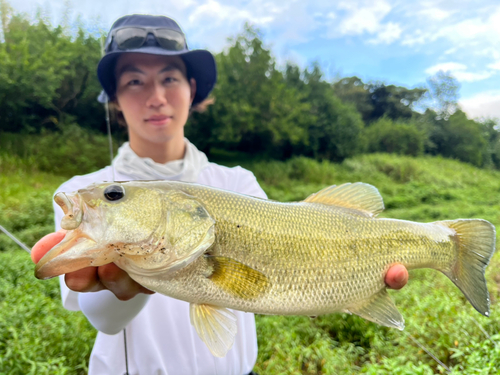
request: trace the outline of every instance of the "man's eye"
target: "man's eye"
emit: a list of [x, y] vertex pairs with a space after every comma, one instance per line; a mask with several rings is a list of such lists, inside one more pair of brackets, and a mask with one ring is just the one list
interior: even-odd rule
[[172, 83], [177, 81], [178, 80], [174, 77], [166, 77], [165, 80], [166, 83]]
[[139, 85], [141, 84], [140, 80], [136, 79], [132, 79], [134, 80], [131, 80], [126, 84], [130, 86]]

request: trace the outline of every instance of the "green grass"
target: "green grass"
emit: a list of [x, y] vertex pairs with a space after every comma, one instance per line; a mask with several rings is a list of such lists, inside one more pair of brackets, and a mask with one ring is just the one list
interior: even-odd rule
[[[500, 363], [500, 310], [499, 273], [500, 257], [497, 253], [486, 272], [492, 302], [491, 318], [483, 317], [473, 309], [460, 292], [446, 277], [433, 270], [412, 270], [410, 283], [400, 291], [390, 292], [406, 321], [406, 331], [385, 328], [348, 314], [331, 314], [313, 319], [305, 317], [257, 316], [259, 353], [256, 371], [262, 374], [430, 374], [445, 372], [413, 339], [425, 346], [456, 374], [497, 374]], [[243, 166], [252, 169], [270, 198], [283, 201], [300, 200], [328, 185], [360, 181], [371, 183], [379, 189], [385, 201], [386, 209], [380, 216], [425, 222], [446, 219], [481, 217], [500, 225], [500, 172], [478, 169], [466, 164], [440, 158], [424, 157], [416, 158], [379, 154], [350, 158], [340, 164], [297, 158], [284, 162], [242, 162]], [[33, 266], [25, 253], [4, 236], [0, 235], [0, 359], [0, 374], [84, 374], [95, 333], [80, 313], [68, 312], [61, 307], [57, 281], [39, 281], [33, 278]], [[29, 245], [53, 227], [51, 193], [67, 178], [35, 171], [31, 161], [4, 158], [0, 157], [0, 223], [12, 230]]]

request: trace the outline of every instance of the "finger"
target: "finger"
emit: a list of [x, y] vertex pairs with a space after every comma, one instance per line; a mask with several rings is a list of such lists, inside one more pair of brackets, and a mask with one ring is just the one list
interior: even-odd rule
[[34, 263], [38, 263], [39, 260], [53, 247], [57, 244], [62, 241], [66, 234], [66, 230], [60, 230], [57, 232], [48, 234], [39, 240], [33, 247], [31, 253], [31, 257]]
[[65, 275], [65, 281], [68, 288], [74, 291], [79, 292], [94, 292], [106, 289], [99, 279], [97, 271], [97, 267], [87, 267], [76, 271], [72, 272]]
[[386, 284], [392, 289], [401, 289], [407, 284], [409, 276], [407, 269], [401, 264], [398, 264], [391, 266], [386, 275], [385, 280]]
[[105, 287], [114, 293], [117, 298], [123, 301], [129, 300], [139, 293], [153, 294], [153, 292], [145, 288], [130, 278], [128, 274], [113, 263], [111, 263], [98, 267], [98, 275], [101, 282]]

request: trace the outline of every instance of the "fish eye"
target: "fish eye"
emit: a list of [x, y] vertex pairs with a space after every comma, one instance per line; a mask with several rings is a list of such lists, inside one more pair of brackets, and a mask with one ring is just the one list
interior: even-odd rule
[[125, 192], [123, 187], [120, 185], [110, 185], [104, 190], [104, 194], [105, 198], [109, 201], [116, 201], [121, 199], [125, 196]]

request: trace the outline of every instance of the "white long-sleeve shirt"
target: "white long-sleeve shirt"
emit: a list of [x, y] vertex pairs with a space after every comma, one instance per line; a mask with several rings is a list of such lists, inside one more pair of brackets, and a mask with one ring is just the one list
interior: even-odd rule
[[[198, 336], [190, 322], [189, 313], [189, 304], [157, 293], [152, 295], [140, 294], [128, 301], [120, 301], [108, 290], [92, 293], [77, 293], [67, 289], [63, 275], [60, 279], [63, 305], [69, 310], [81, 310], [86, 316], [95, 328], [99, 330], [90, 359], [89, 375], [121, 375], [125, 373], [125, 354], [123, 328], [126, 328], [129, 375], [211, 375], [215, 374], [240, 375], [250, 373], [257, 358], [257, 344], [254, 318], [253, 314], [235, 311], [238, 321], [238, 330], [233, 347], [224, 358], [215, 358]], [[201, 171], [197, 183], [258, 197], [267, 198], [251, 172], [239, 167], [229, 168], [212, 163]], [[113, 180], [111, 166], [84, 176], [76, 176], [62, 185], [57, 191], [72, 192], [95, 182]], [[60, 225], [63, 213], [59, 206], [54, 204], [56, 229], [60, 229]], [[115, 173], [115, 181], [134, 180], [130, 176]]]

